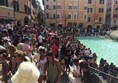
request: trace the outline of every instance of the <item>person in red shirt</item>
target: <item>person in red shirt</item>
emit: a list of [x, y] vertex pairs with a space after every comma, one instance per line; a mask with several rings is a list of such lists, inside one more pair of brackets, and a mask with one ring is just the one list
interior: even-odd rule
[[52, 51], [55, 58], [58, 58], [58, 45], [57, 47], [56, 42], [52, 44], [54, 45], [51, 46], [51, 51]]

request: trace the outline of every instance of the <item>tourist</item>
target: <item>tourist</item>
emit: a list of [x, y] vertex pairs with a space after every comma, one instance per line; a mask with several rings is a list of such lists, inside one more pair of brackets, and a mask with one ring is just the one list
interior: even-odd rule
[[[44, 66], [47, 61], [47, 59], [45, 55], [46, 51], [45, 53], [45, 48], [41, 46], [38, 48], [38, 53], [40, 54], [35, 55], [33, 58], [33, 59], [37, 64], [37, 68], [38, 68], [40, 72], [39, 83], [41, 83], [46, 80], [46, 75], [44, 73]], [[36, 59], [38, 60], [35, 60]]]
[[58, 58], [58, 47], [56, 43], [55, 41], [51, 47], [51, 50], [55, 58]]
[[14, 44], [16, 47], [19, 42], [19, 37], [20, 37], [18, 33], [15, 32], [12, 37], [13, 46]]
[[19, 66], [24, 60], [26, 55], [23, 51], [17, 50], [16, 50], [14, 54], [14, 57], [15, 55], [17, 65], [15, 66], [15, 70], [16, 72]]
[[64, 44], [63, 43], [60, 49], [60, 59], [62, 71], [63, 73], [65, 70], [65, 61], [66, 49], [66, 45]]
[[17, 49], [14, 45], [9, 45], [8, 47], [8, 51], [10, 55], [10, 63], [9, 61], [10, 65], [10, 69], [9, 72], [10, 70], [13, 75], [15, 72], [15, 67], [17, 63], [16, 64], [16, 59], [14, 55], [14, 54]]
[[90, 71], [88, 65], [88, 63], [87, 62], [83, 60], [84, 61], [79, 61], [82, 72], [83, 70], [83, 75], [82, 82], [85, 83], [91, 83], [90, 75]]
[[[48, 52], [46, 58], [47, 56], [47, 62], [46, 62], [44, 70], [45, 70], [45, 73], [47, 77], [47, 83], [60, 83], [61, 73], [61, 66], [58, 60], [55, 59], [52, 52]], [[47, 75], [46, 73], [47, 71]]]
[[18, 48], [16, 49], [23, 51], [23, 43], [21, 42], [19, 43], [18, 43], [16, 47]]
[[72, 65], [73, 69], [72, 73], [74, 78], [75, 78], [73, 83], [83, 83], [81, 81], [82, 77], [81, 72], [82, 72], [80, 67], [79, 64], [79, 60], [77, 58], [73, 60], [74, 65], [73, 66]]
[[32, 54], [33, 48], [34, 47], [30, 46], [30, 38], [26, 36], [26, 38], [25, 36], [23, 40], [24, 40], [23, 46], [23, 50], [30, 59], [32, 60]]
[[71, 59], [72, 55], [71, 57], [72, 53], [72, 50], [70, 44], [71, 46], [71, 42], [70, 41], [66, 42], [65, 48], [66, 46], [64, 58], [65, 60], [65, 68], [66, 72], [70, 72], [70, 67], [68, 66], [72, 64], [69, 63], [71, 63]]
[[40, 34], [38, 37], [38, 46], [43, 46], [43, 41], [45, 38]]
[[89, 49], [86, 48], [84, 52], [85, 57], [86, 56], [89, 56], [90, 54], [90, 53]]
[[2, 63], [2, 80], [6, 83], [7, 83], [8, 77], [7, 76], [9, 69], [9, 63], [7, 59], [8, 58], [8, 54], [4, 53], [0, 55]]
[[36, 32], [31, 31], [30, 33], [31, 43], [33, 45], [35, 45], [36, 39]]

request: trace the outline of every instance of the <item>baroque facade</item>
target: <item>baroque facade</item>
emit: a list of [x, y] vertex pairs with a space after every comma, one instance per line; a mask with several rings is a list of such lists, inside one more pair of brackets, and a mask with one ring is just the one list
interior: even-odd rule
[[51, 25], [54, 24], [52, 25], [57, 25], [57, 26], [61, 24], [64, 26], [68, 26], [73, 25], [79, 27], [83, 27], [87, 28], [85, 27], [94, 28], [101, 28], [104, 23], [105, 25], [106, 13], [106, 1], [108, 0], [43, 0], [45, 16], [45, 22], [47, 26]]
[[0, 0], [0, 23], [14, 21], [15, 24], [19, 26], [27, 25], [31, 25], [38, 24], [38, 17], [39, 9], [38, 11], [37, 7], [38, 9], [37, 2], [36, 0]]

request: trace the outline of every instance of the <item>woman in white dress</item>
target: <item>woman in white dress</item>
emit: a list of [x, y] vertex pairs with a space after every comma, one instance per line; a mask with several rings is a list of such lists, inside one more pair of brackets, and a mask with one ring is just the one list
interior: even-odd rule
[[79, 64], [79, 60], [78, 59], [74, 59], [73, 63], [74, 61], [73, 69], [72, 73], [74, 78], [74, 82], [72, 83], [83, 83], [81, 81], [82, 75], [81, 74], [81, 70]]

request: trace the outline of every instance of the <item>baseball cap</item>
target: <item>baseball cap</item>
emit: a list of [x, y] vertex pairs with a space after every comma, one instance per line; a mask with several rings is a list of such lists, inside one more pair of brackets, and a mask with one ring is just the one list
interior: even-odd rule
[[31, 39], [27, 36], [22, 39], [25, 41], [29, 41]]

